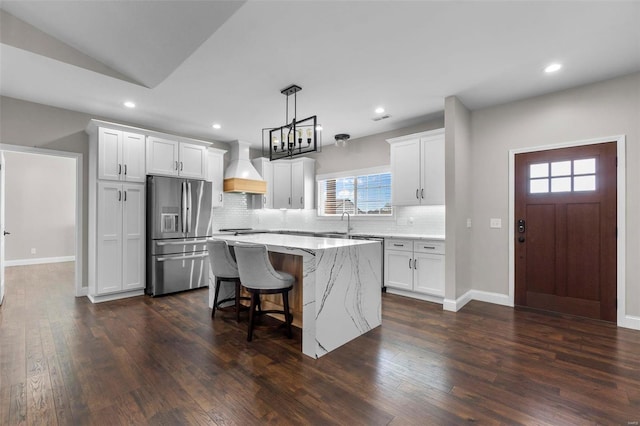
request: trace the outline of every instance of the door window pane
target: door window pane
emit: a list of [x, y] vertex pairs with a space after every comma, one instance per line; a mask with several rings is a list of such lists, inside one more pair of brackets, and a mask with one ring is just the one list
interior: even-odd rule
[[591, 159], [574, 160], [574, 175], [595, 174], [595, 158], [589, 158]]
[[[561, 162], [555, 162], [551, 163], [551, 176], [571, 176], [571, 161], [563, 161]], [[553, 183], [552, 186], [553, 188]]]
[[555, 193], [560, 192], [571, 192], [571, 177], [561, 177], [559, 178], [552, 178], [551, 183], [551, 192]]
[[530, 178], [536, 178], [547, 177], [549, 174], [548, 170], [549, 166], [548, 163], [542, 163], [538, 164], [531, 164], [530, 167]]
[[595, 175], [588, 175], [586, 176], [578, 176], [574, 177], [574, 191], [596, 191], [596, 182]]
[[545, 178], [546, 179], [531, 179], [530, 182], [530, 193], [548, 193], [549, 191], [549, 180]]

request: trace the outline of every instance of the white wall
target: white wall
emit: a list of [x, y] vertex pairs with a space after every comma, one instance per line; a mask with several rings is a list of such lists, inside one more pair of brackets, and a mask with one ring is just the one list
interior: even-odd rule
[[[5, 152], [6, 189], [5, 198], [6, 229], [12, 234], [5, 238], [6, 244], [5, 260], [11, 261], [75, 256], [75, 216], [76, 166], [75, 159], [34, 154], [11, 152]], [[31, 253], [32, 248], [36, 249], [36, 254]]]
[[[628, 315], [640, 316], [640, 228], [633, 226], [640, 213], [640, 73], [500, 106], [473, 111], [471, 115], [472, 140], [471, 183], [473, 226], [471, 244], [473, 289], [508, 295], [508, 264], [509, 260], [508, 217], [508, 155], [510, 149], [534, 147], [622, 134], [626, 135], [627, 228], [626, 235], [626, 306]], [[489, 218], [502, 218], [503, 227], [499, 229], [489, 229]]]

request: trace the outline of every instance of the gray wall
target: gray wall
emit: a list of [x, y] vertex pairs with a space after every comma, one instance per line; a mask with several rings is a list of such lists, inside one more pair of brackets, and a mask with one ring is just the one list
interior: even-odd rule
[[[76, 168], [75, 159], [5, 151], [5, 175], [6, 179], [5, 206], [5, 228], [12, 233], [5, 239], [6, 245], [5, 259], [9, 261], [37, 258], [64, 257], [75, 255], [75, 224]], [[36, 254], [31, 254], [31, 248], [36, 248]]]
[[[508, 263], [509, 259], [508, 218], [508, 153], [510, 149], [532, 147], [622, 134], [626, 134], [626, 199], [627, 203], [626, 256], [626, 297], [627, 315], [640, 316], [640, 228], [633, 226], [640, 213], [640, 102], [640, 72], [632, 75], [560, 92], [472, 112], [471, 117], [472, 138], [471, 187], [474, 226], [471, 241], [473, 289], [508, 294]], [[489, 229], [489, 221], [491, 217], [503, 219], [502, 229]]]

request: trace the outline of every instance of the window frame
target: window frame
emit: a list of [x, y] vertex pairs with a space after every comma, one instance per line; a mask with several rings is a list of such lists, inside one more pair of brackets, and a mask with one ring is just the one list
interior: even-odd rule
[[[362, 176], [387, 173], [391, 174], [391, 168], [390, 165], [379, 166], [367, 168], [342, 171], [316, 175], [316, 215], [318, 219], [331, 219], [340, 218], [342, 214], [320, 214], [322, 204], [321, 193], [319, 186], [320, 182], [331, 179], [354, 178], [355, 184], [355, 196], [357, 204], [357, 181], [358, 177]], [[391, 214], [362, 214], [352, 213], [350, 218], [358, 220], [368, 219], [373, 220], [387, 220], [395, 218], [396, 210], [391, 204]], [[392, 197], [392, 193], [389, 202], [391, 203]], [[392, 185], [388, 186], [392, 191]]]

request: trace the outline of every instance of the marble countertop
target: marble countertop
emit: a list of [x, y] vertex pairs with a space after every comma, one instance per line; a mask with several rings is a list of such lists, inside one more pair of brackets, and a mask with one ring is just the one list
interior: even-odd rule
[[[430, 240], [445, 241], [445, 235], [439, 234], [400, 233], [395, 232], [353, 232], [349, 235], [356, 237], [376, 237], [385, 238], [408, 239], [419, 239]], [[284, 232], [285, 233], [291, 232], [312, 233], [341, 233], [344, 231], [324, 231], [316, 230], [312, 231], [308, 230], [285, 230], [281, 229], [265, 230], [260, 230], [263, 234]], [[216, 235], [233, 235], [233, 232], [217, 232]], [[245, 234], [248, 235], [256, 235], [254, 234]]]
[[333, 238], [324, 238], [320, 237], [265, 233], [238, 235], [231, 235], [223, 233], [213, 234], [212, 238], [223, 239], [231, 243], [235, 241], [240, 242], [263, 244], [270, 246], [274, 246], [296, 248], [310, 250], [320, 250], [339, 247], [347, 247], [365, 244], [373, 244], [377, 243], [376, 241]]

